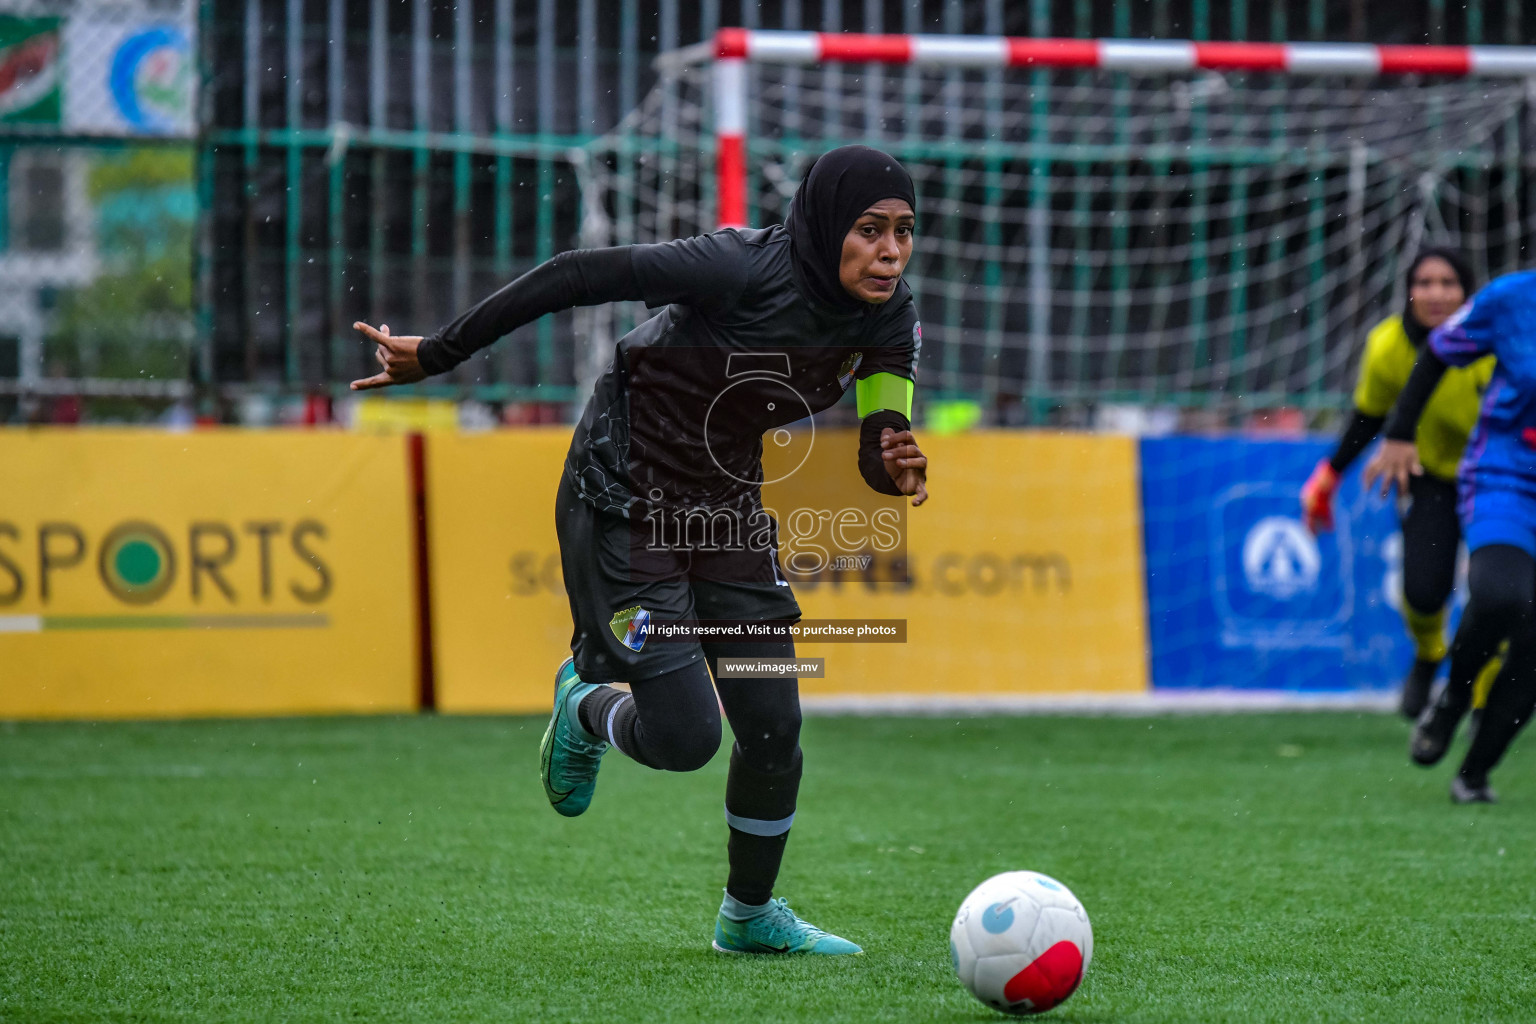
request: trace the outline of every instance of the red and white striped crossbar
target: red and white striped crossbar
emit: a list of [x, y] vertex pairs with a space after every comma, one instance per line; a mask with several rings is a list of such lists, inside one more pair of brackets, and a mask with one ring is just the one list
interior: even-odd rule
[[796, 64], [867, 62], [964, 67], [1084, 67], [1115, 71], [1167, 73], [1202, 69], [1307, 74], [1373, 75], [1418, 73], [1444, 75], [1521, 76], [1536, 75], [1536, 47], [1475, 46], [1471, 47], [1313, 43], [1199, 42], [1180, 40], [1071, 39], [938, 35], [884, 35], [799, 32], [726, 28], [716, 34], [715, 58]]
[[715, 37], [715, 110], [717, 149], [718, 224], [737, 228], [746, 224], [746, 61], [786, 64], [875, 63], [971, 68], [1012, 67], [1055, 68], [1095, 68], [1119, 72], [1174, 73], [1196, 70], [1274, 72], [1297, 75], [1355, 75], [1412, 74], [1515, 77], [1536, 76], [1536, 47], [1494, 46], [1433, 46], [1309, 43], [1202, 42], [1179, 40], [1064, 39], [990, 36], [848, 34], [724, 28]]

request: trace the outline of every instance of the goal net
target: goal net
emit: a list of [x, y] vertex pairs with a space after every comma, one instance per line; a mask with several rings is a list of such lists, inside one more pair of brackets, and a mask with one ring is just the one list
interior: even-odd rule
[[[917, 247], [907, 274], [923, 321], [922, 395], [976, 402], [986, 423], [1071, 422], [1095, 408], [1122, 403], [1235, 410], [1275, 406], [1334, 407], [1346, 391], [1365, 330], [1405, 303], [1403, 269], [1421, 244], [1463, 247], [1482, 279], [1516, 268], [1530, 225], [1521, 154], [1530, 108], [1527, 84], [1507, 78], [1398, 77], [1196, 70], [1133, 71], [922, 65], [741, 62], [743, 111], [721, 110], [713, 52], [663, 62], [657, 86], [619, 125], [580, 154], [584, 204], [583, 245], [600, 246], [664, 240], [715, 230], [731, 169], [719, 167], [718, 119], [739, 117], [744, 138], [744, 220], [755, 227], [779, 222], [808, 163], [832, 146], [858, 141], [890, 151], [912, 171], [919, 199]], [[592, 358], [605, 361], [616, 338], [646, 314], [643, 308], [603, 308], [583, 315]]]

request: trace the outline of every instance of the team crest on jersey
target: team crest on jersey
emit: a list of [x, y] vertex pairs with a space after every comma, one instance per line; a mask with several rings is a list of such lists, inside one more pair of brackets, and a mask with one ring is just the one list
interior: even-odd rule
[[913, 343], [913, 351], [911, 365], [911, 375], [915, 376], [916, 369], [922, 345], [922, 333], [920, 321], [915, 321], [912, 333]]
[[858, 367], [862, 361], [862, 352], [854, 352], [843, 363], [838, 372], [838, 382], [841, 389], [846, 391], [850, 385]]
[[639, 605], [616, 612], [610, 622], [610, 628], [616, 638], [632, 651], [639, 652], [642, 648], [648, 635], [651, 618], [650, 612]]

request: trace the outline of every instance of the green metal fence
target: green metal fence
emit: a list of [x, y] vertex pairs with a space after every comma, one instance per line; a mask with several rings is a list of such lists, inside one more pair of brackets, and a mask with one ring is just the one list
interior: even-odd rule
[[[70, 129], [62, 107], [54, 127], [9, 118], [0, 88], [0, 259], [30, 259], [17, 231], [21, 170], [61, 155], [93, 166], [147, 159], [124, 151], [145, 144], [188, 172], [170, 191], [195, 200], [194, 243], [171, 277], [193, 282], [135, 319], [144, 329], [116, 342], [81, 318], [91, 286], [127, 264], [68, 239], [85, 271], [0, 293], [31, 333], [0, 332], [0, 416], [38, 415], [38, 399], [67, 394], [149, 396], [141, 410], [100, 405], [101, 415], [156, 415], [170, 400], [223, 401], [227, 415], [242, 395], [337, 394], [369, 365], [348, 327], [355, 318], [388, 321], [395, 330], [427, 331], [535, 263], [580, 241], [585, 216], [573, 153], [588, 153], [658, 81], [652, 58], [711, 35], [721, 25], [823, 30], [1436, 43], [1524, 43], [1536, 38], [1536, 14], [1516, 0], [1418, 0], [1392, 5], [1314, 0], [1029, 0], [773, 0], [769, 3], [663, 0], [191, 0], [181, 3], [0, 0], [0, 60], [11, 54], [3, 32], [25, 21], [186, 18], [196, 55], [195, 130], [165, 138]], [[548, 319], [515, 344], [503, 344], [426, 391], [496, 403], [532, 403], [566, 417], [589, 370], [583, 321], [570, 315]], [[1502, 209], [1532, 209], [1525, 158], [1509, 142], [1496, 159], [1475, 161], [1451, 185], [1459, 195], [1487, 197], [1469, 205], [1467, 231], [1497, 242], [1488, 270], [1524, 260], [1522, 225], [1495, 222]], [[1029, 396], [1036, 406], [1183, 398], [1140, 388], [1069, 387], [1092, 377], [1085, 349], [1050, 370], [1052, 388]], [[1068, 178], [1100, 166], [1077, 152], [1053, 155], [1042, 141], [1031, 157], [1031, 204], [1062, 201], [1047, 171]], [[957, 394], [974, 392], [964, 346], [945, 347], [937, 338], [926, 358]], [[1220, 183], [1190, 170], [1194, 199], [1260, 193], [1256, 179], [1239, 173]], [[1341, 385], [1325, 373], [1300, 392], [1285, 386], [1263, 398], [1327, 406]], [[1032, 109], [1046, 111], [1088, 73], [1039, 74]], [[1068, 197], [1063, 240], [1092, 244], [1088, 195]], [[1263, 263], [1279, 251], [1222, 271], [1252, 280], [1236, 301], [1266, 302]], [[867, 96], [902, 84], [904, 71], [839, 71]], [[1207, 337], [1202, 344], [1241, 356], [1266, 342], [1242, 327]], [[983, 202], [995, 201], [1010, 168], [1005, 154], [982, 155]], [[998, 310], [975, 325], [978, 352], [1012, 345]], [[182, 206], [143, 194], [145, 221], [173, 225]], [[1079, 265], [1048, 281], [1052, 288], [1083, 293], [1092, 271]], [[1088, 308], [1051, 313], [1051, 330], [1088, 330]], [[958, 318], [962, 300], [941, 294], [935, 319]], [[979, 245], [1003, 246], [1007, 228], [984, 225]], [[978, 272], [995, 285], [1004, 268], [986, 261]], [[946, 244], [962, 241], [958, 227], [936, 223]], [[1102, 244], [1132, 246], [1129, 228]], [[934, 197], [953, 200], [962, 190], [953, 183]], [[956, 79], [990, 89], [986, 77]], [[939, 157], [965, 171], [963, 157]]]

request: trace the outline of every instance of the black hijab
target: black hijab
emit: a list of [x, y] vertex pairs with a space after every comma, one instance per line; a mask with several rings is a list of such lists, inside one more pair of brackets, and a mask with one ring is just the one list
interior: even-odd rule
[[850, 145], [829, 151], [814, 161], [794, 194], [785, 224], [791, 239], [797, 275], [815, 302], [838, 312], [853, 312], [866, 305], [847, 293], [839, 281], [839, 269], [844, 239], [858, 218], [873, 204], [887, 198], [904, 199], [916, 213], [916, 199], [911, 177], [897, 160], [882, 151], [859, 145]]
[[1410, 263], [1406, 274], [1407, 296], [1402, 319], [1404, 330], [1415, 349], [1421, 348], [1430, 330], [1419, 321], [1412, 307], [1411, 295], [1414, 276], [1424, 261], [1433, 258], [1444, 260], [1452, 269], [1460, 283], [1466, 299], [1470, 299], [1476, 290], [1474, 273], [1462, 253], [1452, 248], [1435, 246], [1421, 249]]

